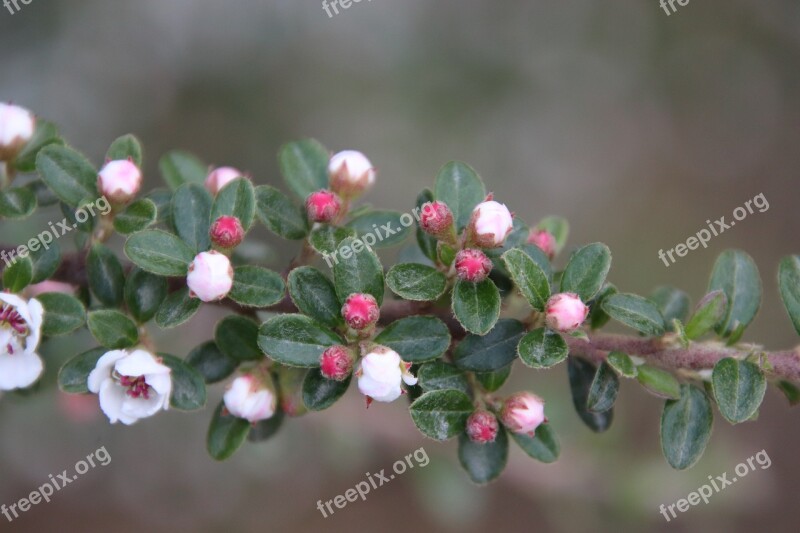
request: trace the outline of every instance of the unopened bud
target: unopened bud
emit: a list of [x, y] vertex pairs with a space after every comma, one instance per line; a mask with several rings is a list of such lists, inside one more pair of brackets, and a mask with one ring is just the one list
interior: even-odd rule
[[493, 265], [491, 261], [485, 253], [477, 249], [465, 249], [458, 252], [455, 259], [455, 267], [459, 280], [477, 283], [483, 281], [488, 276], [492, 269]]
[[480, 409], [472, 413], [468, 419], [466, 425], [466, 433], [472, 442], [484, 444], [494, 442], [499, 430], [499, 423], [495, 415], [488, 411]]
[[196, 297], [205, 302], [220, 300], [226, 296], [232, 287], [233, 281], [233, 269], [227, 256], [219, 252], [213, 250], [199, 253], [188, 267], [187, 284], [190, 290], [190, 296]]
[[584, 322], [587, 317], [590, 309], [583, 303], [578, 295], [574, 293], [559, 293], [551, 297], [548, 301], [546, 307], [546, 323], [548, 327], [559, 332], [568, 333], [574, 331]]
[[245, 233], [242, 225], [239, 219], [234, 216], [222, 215], [212, 225], [210, 229], [210, 236], [211, 240], [215, 245], [225, 249], [230, 249], [239, 245], [243, 240]]
[[32, 113], [28, 110], [19, 106], [4, 103], [0, 103], [0, 161], [8, 161], [13, 160], [20, 151], [30, 140], [34, 134], [36, 126], [36, 120]]
[[512, 215], [506, 206], [493, 200], [488, 200], [479, 204], [474, 208], [468, 228], [470, 242], [483, 248], [493, 248], [502, 247], [508, 234], [512, 231], [513, 225]]
[[529, 392], [520, 392], [514, 394], [506, 399], [501, 409], [500, 418], [504, 426], [514, 433], [526, 434], [533, 436], [537, 427], [547, 421], [544, 411], [544, 401], [539, 397]]
[[339, 381], [344, 381], [351, 373], [353, 369], [353, 357], [351, 353], [345, 346], [336, 345], [326, 349], [322, 354], [320, 360], [320, 370], [322, 375], [328, 379]]
[[371, 163], [363, 153], [357, 151], [347, 150], [335, 154], [329, 161], [328, 170], [330, 181], [330, 188], [344, 198], [354, 198], [359, 196], [375, 183], [376, 172]]
[[306, 209], [309, 219], [313, 222], [329, 223], [335, 221], [339, 216], [341, 212], [342, 202], [338, 195], [328, 190], [321, 190], [310, 194], [306, 199], [305, 204]]
[[421, 229], [427, 233], [437, 238], [451, 243], [455, 242], [455, 237], [454, 218], [451, 210], [443, 201], [426, 202], [421, 208], [420, 216], [419, 220]]
[[114, 204], [124, 204], [130, 202], [137, 194], [141, 185], [142, 179], [141, 171], [133, 161], [129, 159], [117, 160], [107, 162], [98, 174], [98, 189], [102, 195]]
[[272, 385], [260, 375], [254, 374], [246, 374], [235, 378], [225, 393], [223, 399], [226, 409], [234, 416], [245, 419], [252, 423], [271, 418], [275, 413], [277, 400]]
[[549, 259], [553, 259], [556, 252], [556, 240], [553, 234], [546, 230], [534, 230], [530, 233], [527, 243], [535, 245], [542, 250]]
[[235, 168], [231, 167], [220, 167], [211, 171], [208, 175], [205, 181], [205, 187], [212, 195], [216, 196], [221, 189], [226, 185], [237, 178], [246, 176], [242, 172]]
[[342, 308], [342, 316], [349, 327], [355, 330], [364, 330], [376, 324], [379, 318], [380, 310], [376, 300], [372, 295], [363, 293], [355, 293], [348, 296]]

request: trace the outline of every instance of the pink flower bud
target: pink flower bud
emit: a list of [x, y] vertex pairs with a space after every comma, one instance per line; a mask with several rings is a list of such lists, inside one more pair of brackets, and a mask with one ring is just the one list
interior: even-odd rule
[[58, 292], [71, 295], [75, 295], [79, 287], [68, 283], [50, 280], [46, 280], [29, 286], [26, 288], [25, 293], [28, 297], [32, 298], [44, 293]]
[[127, 203], [135, 197], [138, 192], [141, 185], [142, 179], [141, 171], [131, 159], [125, 160], [108, 161], [101, 170], [98, 176], [98, 189], [102, 195], [110, 201], [117, 204], [123, 204]]
[[330, 188], [344, 198], [353, 198], [360, 195], [374, 184], [376, 172], [371, 163], [362, 152], [347, 150], [336, 154], [329, 160], [328, 171], [330, 179]]
[[546, 254], [548, 258], [553, 259], [556, 252], [556, 240], [552, 233], [546, 230], [533, 230], [530, 235], [527, 242], [535, 245], [541, 249]]
[[514, 394], [506, 399], [501, 409], [500, 418], [504, 426], [514, 433], [527, 434], [533, 437], [536, 428], [547, 420], [544, 414], [544, 402], [540, 397], [528, 392], [520, 392]]
[[210, 236], [211, 240], [215, 245], [225, 249], [233, 248], [239, 245], [243, 240], [245, 233], [241, 223], [237, 217], [224, 215], [218, 218], [212, 225], [210, 229]]
[[211, 171], [208, 175], [205, 181], [205, 187], [214, 197], [226, 185], [237, 178], [246, 176], [242, 172], [235, 168], [231, 167], [220, 167]]
[[419, 380], [409, 372], [411, 364], [403, 361], [398, 353], [384, 346], [375, 346], [361, 360], [360, 367], [357, 373], [359, 391], [367, 397], [367, 407], [372, 400], [383, 402], [392, 402], [403, 394], [401, 383], [412, 386]]
[[455, 258], [455, 266], [458, 277], [461, 280], [475, 283], [483, 281], [491, 271], [493, 266], [492, 262], [481, 250], [475, 249], [465, 249], [458, 252]]
[[341, 200], [338, 195], [328, 190], [321, 190], [310, 194], [306, 199], [305, 205], [309, 219], [313, 222], [329, 223], [335, 221], [340, 215], [342, 204]]
[[199, 253], [188, 267], [187, 284], [190, 290], [190, 296], [199, 298], [205, 302], [209, 302], [219, 300], [225, 297], [231, 289], [233, 282], [233, 269], [227, 256], [215, 250]]
[[322, 354], [320, 360], [320, 366], [321, 374], [328, 379], [339, 381], [343, 381], [351, 374], [353, 367], [353, 356], [345, 346], [337, 345], [327, 348]]
[[376, 300], [371, 294], [355, 293], [347, 297], [341, 311], [347, 325], [354, 330], [363, 330], [375, 325], [379, 319], [380, 311]]
[[426, 203], [422, 206], [420, 216], [420, 226], [424, 231], [433, 236], [439, 238], [447, 236], [451, 234], [454, 236], [454, 219], [451, 209], [443, 202], [435, 201]]
[[581, 300], [577, 294], [573, 293], [559, 293], [551, 297], [548, 301], [546, 307], [546, 322], [548, 327], [557, 331], [567, 333], [574, 331], [584, 322], [588, 315], [589, 309]]
[[9, 161], [15, 158], [18, 153], [28, 142], [32, 137], [35, 131], [36, 125], [36, 119], [30, 111], [24, 108], [10, 104], [0, 103], [0, 161]]
[[234, 416], [247, 420], [252, 423], [271, 418], [275, 414], [276, 406], [276, 396], [271, 387], [261, 376], [246, 374], [235, 378], [225, 393], [223, 399], [226, 409]]
[[483, 248], [491, 248], [502, 247], [508, 234], [512, 231], [513, 225], [512, 215], [506, 206], [493, 200], [488, 200], [477, 205], [474, 209], [468, 230], [471, 242]]
[[488, 411], [480, 409], [472, 413], [467, 421], [466, 428], [466, 433], [472, 442], [484, 444], [485, 443], [494, 442], [499, 430], [499, 424], [495, 415]]

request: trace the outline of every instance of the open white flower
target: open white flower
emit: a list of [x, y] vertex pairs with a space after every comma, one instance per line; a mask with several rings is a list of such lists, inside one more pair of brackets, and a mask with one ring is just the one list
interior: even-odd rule
[[40, 357], [36, 352], [39, 342], [44, 311], [42, 306], [38, 300], [32, 299], [26, 301], [18, 296], [8, 293], [0, 293], [0, 390], [10, 390], [27, 387], [36, 382], [43, 370], [43, 364]]
[[171, 369], [161, 363], [161, 360], [146, 350], [137, 349], [130, 352], [123, 350], [115, 350], [105, 353], [98, 361], [95, 368], [88, 377], [88, 389], [99, 396], [100, 407], [112, 423], [121, 422], [127, 425], [133, 424], [140, 419], [150, 417], [160, 410], [168, 410], [170, 395], [172, 390]]
[[275, 414], [276, 404], [275, 394], [263, 380], [256, 376], [247, 374], [238, 377], [233, 381], [223, 397], [225, 406], [230, 413], [237, 417], [245, 419], [253, 423], [270, 418]]
[[368, 403], [372, 400], [383, 402], [391, 402], [398, 398], [403, 392], [401, 388], [401, 381], [409, 385], [415, 385], [418, 379], [409, 372], [411, 364], [403, 361], [398, 353], [384, 346], [377, 346], [362, 358], [359, 370], [356, 372], [359, 390], [367, 397]]

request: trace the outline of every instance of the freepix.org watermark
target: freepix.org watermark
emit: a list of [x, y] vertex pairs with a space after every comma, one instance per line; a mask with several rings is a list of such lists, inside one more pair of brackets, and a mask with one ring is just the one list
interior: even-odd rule
[[10, 251], [4, 250], [0, 251], [0, 257], [5, 261], [6, 267], [10, 267], [19, 258], [25, 258], [31, 252], [35, 252], [42, 248], [48, 250], [51, 243], [65, 234], [77, 228], [79, 223], [83, 223], [87, 221], [90, 216], [96, 216], [95, 207], [97, 207], [99, 214], [104, 215], [108, 214], [112, 208], [108, 200], [104, 196], [97, 199], [93, 202], [85, 205], [75, 211], [74, 217], [77, 222], [72, 224], [65, 218], [55, 224], [49, 222], [49, 230], [44, 231], [35, 237], [30, 239], [26, 245], [22, 245], [15, 249]]
[[[322, 7], [325, 11], [330, 19], [336, 14], [338, 16], [340, 7], [344, 10], [349, 9], [355, 3], [359, 3], [364, 0], [322, 0]], [[373, 0], [368, 0], [366, 1], [370, 2]]]
[[79, 460], [74, 466], [75, 475], [66, 470], [55, 476], [49, 474], [49, 480], [27, 496], [8, 506], [4, 504], [0, 505], [0, 512], [10, 522], [19, 517], [20, 513], [26, 512], [34, 505], [44, 502], [49, 502], [51, 497], [67, 485], [77, 480], [79, 476], [98, 466], [107, 466], [111, 461], [111, 457], [104, 446], [91, 453], [83, 460]]
[[677, 517], [676, 510], [683, 513], [690, 509], [690, 506], [694, 506], [699, 504], [701, 500], [706, 504], [709, 503], [709, 498], [739, 480], [743, 478], [751, 472], [756, 470], [756, 463], [763, 470], [771, 467], [771, 460], [764, 449], [735, 466], [734, 472], [737, 474], [729, 479], [727, 472], [717, 476], [713, 476], [709, 475], [708, 478], [711, 484], [706, 484], [676, 502], [666, 506], [662, 503], [659, 510], [667, 522]]
[[[344, 493], [336, 496], [332, 499], [326, 501], [318, 500], [316, 507], [322, 514], [324, 518], [335, 513], [333, 506], [339, 509], [343, 509], [349, 502], [355, 502], [359, 497], [365, 502], [367, 494], [371, 491], [378, 488], [389, 482], [399, 475], [416, 466], [425, 467], [430, 463], [429, 458], [424, 448], [420, 447], [412, 453], [405, 456], [405, 458], [397, 460], [392, 466], [393, 474], [385, 475], [385, 469], [381, 469], [377, 474], [366, 473], [367, 480], [361, 481], [352, 488], [347, 489]], [[416, 463], [412, 462], [412, 457]]]
[[33, 0], [3, 0], [3, 5], [7, 8], [9, 12], [13, 15], [21, 10], [23, 8], [19, 5], [21, 4], [24, 6], [31, 4]]
[[739, 221], [744, 220], [747, 216], [755, 213], [754, 206], [760, 214], [766, 212], [770, 207], [768, 202], [763, 193], [761, 193], [751, 199], [746, 201], [743, 206], [740, 206], [734, 209], [732, 214], [734, 220], [727, 222], [725, 216], [721, 217], [713, 222], [710, 220], [706, 220], [709, 229], [704, 228], [700, 230], [693, 236], [688, 238], [685, 243], [680, 243], [674, 247], [667, 250], [659, 249], [658, 256], [668, 268], [678, 260], [674, 256], [685, 257], [690, 250], [695, 250], [701, 245], [706, 249], [711, 238], [719, 235], [730, 229]]

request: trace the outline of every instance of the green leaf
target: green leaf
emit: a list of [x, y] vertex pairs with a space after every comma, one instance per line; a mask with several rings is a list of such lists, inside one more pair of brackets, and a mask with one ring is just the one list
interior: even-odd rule
[[262, 308], [271, 306], [279, 302], [283, 299], [286, 289], [285, 284], [280, 275], [268, 269], [256, 266], [247, 265], [238, 267], [234, 270], [234, 278], [232, 288], [227, 297], [242, 305]]
[[715, 365], [712, 375], [713, 392], [720, 411], [724, 418], [733, 424], [740, 423], [746, 421], [756, 414], [765, 394], [767, 384], [763, 373], [757, 365], [748, 361], [738, 360], [731, 358], [724, 358]]
[[412, 403], [409, 409], [412, 419], [419, 430], [425, 435], [436, 440], [443, 441], [454, 437], [465, 430], [467, 418], [475, 409], [469, 397], [462, 392], [455, 390], [437, 390], [425, 393]]
[[533, 308], [539, 311], [543, 311], [550, 296], [550, 284], [547, 275], [537, 263], [526, 253], [519, 249], [512, 249], [505, 253], [502, 258], [516, 286]]
[[40, 179], [34, 179], [23, 186], [32, 192], [36, 197], [38, 206], [41, 207], [50, 206], [59, 203], [59, 199], [47, 185]]
[[573, 402], [573, 404], [581, 420], [593, 431], [599, 433], [606, 431], [610, 426], [613, 420], [613, 408], [601, 413], [592, 412], [587, 409], [588, 397], [596, 372], [596, 366], [590, 362], [578, 357], [570, 357], [568, 360], [568, 375]]
[[247, 420], [235, 417], [227, 412], [223, 402], [220, 402], [213, 415], [210, 424], [207, 436], [207, 449], [211, 457], [218, 461], [222, 461], [227, 459], [232, 456], [245, 441], [251, 428], [250, 424]]
[[675, 331], [672, 325], [674, 318], [684, 322], [689, 312], [690, 302], [690, 298], [684, 291], [668, 286], [662, 286], [655, 289], [649, 298], [650, 301], [655, 304], [663, 318], [668, 331]]
[[138, 139], [133, 134], [127, 134], [118, 138], [112, 143], [107, 152], [106, 159], [111, 161], [118, 160], [124, 160], [130, 158], [137, 167], [141, 168], [143, 163], [142, 148]]
[[52, 144], [63, 145], [63, 140], [59, 137], [57, 129], [53, 123], [39, 119], [36, 120], [36, 129], [33, 136], [17, 155], [13, 162], [14, 168], [20, 172], [30, 173], [36, 171], [36, 158], [39, 152], [44, 147]]
[[527, 333], [519, 342], [517, 349], [518, 354], [525, 365], [534, 368], [549, 368], [563, 361], [568, 355], [569, 350], [566, 342], [560, 334], [545, 328], [538, 328]]
[[447, 326], [438, 318], [427, 316], [411, 316], [394, 321], [387, 327], [374, 339], [376, 343], [386, 346], [395, 351], [407, 362], [419, 363], [436, 359], [443, 355], [449, 347], [451, 339]]
[[328, 150], [316, 140], [309, 139], [287, 144], [282, 147], [279, 153], [279, 163], [282, 175], [287, 186], [299, 197], [304, 200], [310, 194], [319, 190], [328, 188], [329, 179], [327, 169], [330, 158]]
[[144, 230], [128, 237], [124, 247], [125, 254], [131, 261], [142, 269], [157, 275], [166, 276], [185, 277], [188, 272], [188, 267], [195, 257], [194, 251], [182, 241], [179, 237], [161, 230]]
[[607, 298], [618, 293], [617, 288], [612, 284], [606, 283], [593, 299], [588, 303], [590, 310], [587, 321], [593, 331], [604, 326], [610, 319], [609, 317], [602, 308], [602, 302]]
[[760, 306], [762, 290], [761, 282], [758, 270], [752, 258], [743, 251], [735, 250], [727, 250], [720, 255], [715, 263], [709, 284], [709, 292], [720, 289], [726, 294], [728, 304], [725, 316], [715, 330], [724, 338], [732, 336], [737, 327], [746, 328], [755, 316]]
[[548, 280], [552, 280], [553, 272], [552, 265], [546, 254], [537, 246], [532, 244], [525, 243], [517, 247], [517, 248], [529, 256], [541, 269], [545, 274]]
[[713, 412], [707, 396], [698, 388], [688, 385], [682, 385], [680, 399], [666, 401], [662, 415], [660, 432], [662, 451], [669, 464], [677, 470], [682, 470], [693, 466], [702, 455], [710, 437], [713, 423]]
[[561, 252], [566, 244], [569, 234], [569, 224], [567, 220], [559, 216], [549, 216], [544, 218], [535, 226], [534, 230], [545, 230], [552, 234], [555, 238], [556, 243], [555, 252], [557, 254]]
[[125, 277], [121, 263], [114, 253], [107, 247], [99, 242], [92, 246], [87, 257], [87, 271], [90, 289], [97, 299], [106, 307], [118, 307], [122, 304], [125, 281]]
[[800, 334], [800, 256], [795, 255], [786, 257], [781, 260], [778, 277], [779, 289], [781, 294], [781, 298], [788, 314], [798, 334]]
[[786, 380], [782, 380], [777, 382], [776, 386], [786, 397], [791, 407], [800, 403], [800, 388], [794, 384]]
[[354, 237], [355, 231], [349, 228], [324, 225], [310, 232], [309, 239], [309, 243], [318, 253], [322, 254], [328, 266], [331, 267], [339, 261], [339, 248], [343, 241], [349, 237]]
[[38, 154], [36, 160], [37, 171], [43, 180], [48, 186], [63, 202], [72, 207], [76, 207], [83, 201], [87, 199], [94, 199], [98, 197], [96, 185], [98, 172], [81, 154], [70, 148], [56, 144], [50, 144], [42, 149]]
[[492, 372], [477, 372], [474, 374], [476, 379], [483, 388], [488, 392], [494, 392], [501, 388], [509, 378], [513, 364], [513, 363]]
[[188, 183], [193, 183], [199, 185], [203, 184], [208, 174], [208, 167], [193, 155], [183, 151], [176, 150], [166, 154], [159, 160], [159, 168], [165, 182], [172, 190], [176, 190], [182, 185]]
[[607, 362], [618, 372], [624, 377], [629, 378], [634, 378], [639, 374], [636, 366], [628, 355], [619, 351], [613, 351], [608, 354]]
[[176, 327], [188, 321], [199, 309], [202, 303], [198, 298], [189, 297], [189, 287], [184, 287], [167, 296], [156, 312], [155, 317], [156, 324], [163, 329], [167, 329]]
[[468, 334], [458, 345], [454, 351], [454, 362], [460, 369], [478, 372], [494, 372], [506, 367], [513, 362], [517, 355], [516, 347], [525, 332], [525, 328], [521, 322], [513, 319], [500, 319], [489, 333], [483, 336]]
[[166, 354], [159, 354], [162, 359], [163, 364], [171, 368], [172, 390], [170, 400], [170, 406], [178, 410], [189, 411], [198, 410], [205, 406], [207, 399], [207, 393], [204, 379], [200, 373], [182, 360], [174, 356]]
[[150, 199], [144, 198], [136, 201], [127, 206], [124, 211], [119, 213], [114, 216], [113, 224], [116, 231], [124, 235], [126, 235], [143, 230], [156, 222], [157, 216], [157, 209], [156, 204]]
[[582, 247], [573, 254], [562, 276], [560, 286], [562, 292], [570, 292], [578, 294], [582, 301], [586, 302], [592, 299], [603, 286], [611, 265], [611, 252], [605, 244], [599, 243], [594, 243]]
[[336, 328], [342, 324], [341, 307], [332, 282], [321, 271], [309, 266], [303, 266], [292, 270], [288, 277], [288, 286], [290, 297], [300, 312], [311, 317], [332, 328]]
[[241, 362], [263, 360], [264, 355], [259, 348], [259, 325], [254, 321], [240, 315], [229, 315], [221, 320], [216, 326], [214, 338], [219, 349], [229, 357]]
[[72, 358], [63, 365], [59, 372], [58, 379], [59, 388], [64, 392], [72, 394], [84, 394], [89, 392], [88, 385], [88, 375], [95, 369], [97, 362], [108, 350], [104, 348], [95, 348], [82, 353]]
[[681, 393], [680, 384], [674, 376], [668, 372], [652, 366], [644, 364], [637, 367], [637, 379], [646, 389], [658, 397], [670, 399], [678, 399]]
[[727, 298], [722, 290], [716, 290], [705, 295], [698, 304], [692, 316], [685, 327], [685, 333], [687, 337], [692, 340], [696, 339], [708, 332], [717, 327], [719, 323], [725, 315], [727, 307]]
[[46, 280], [53, 276], [57, 270], [61, 262], [61, 256], [60, 247], [57, 242], [53, 242], [39, 248], [35, 251], [31, 251], [29, 256], [32, 262], [33, 268], [33, 275], [31, 283], [38, 283]]
[[491, 330], [499, 318], [501, 303], [501, 299], [498, 289], [490, 279], [486, 279], [478, 283], [472, 283], [458, 280], [454, 287], [452, 297], [452, 307], [454, 315], [466, 330], [474, 334], [483, 335]]
[[172, 202], [173, 192], [164, 188], [152, 190], [145, 198], [150, 200], [156, 205], [157, 214], [156, 223], [170, 223], [172, 215], [171, 202]]
[[27, 256], [16, 256], [10, 266], [6, 266], [3, 272], [3, 286], [6, 291], [13, 293], [19, 293], [31, 283], [33, 275], [33, 265], [30, 258]]
[[460, 463], [474, 483], [481, 485], [488, 483], [499, 477], [507, 464], [509, 443], [506, 432], [501, 426], [494, 441], [487, 443], [473, 443], [465, 433], [459, 436], [458, 454]]
[[484, 200], [486, 196], [485, 186], [475, 170], [465, 163], [454, 161], [446, 164], [439, 172], [435, 179], [434, 188], [434, 193], [436, 200], [445, 202], [452, 211], [456, 227], [459, 232], [469, 223], [474, 207]]
[[261, 442], [266, 440], [275, 435], [282, 425], [285, 415], [281, 409], [276, 409], [274, 415], [266, 420], [262, 420], [252, 425], [248, 437], [248, 441], [253, 442]]
[[339, 344], [344, 344], [344, 340], [323, 325], [306, 316], [294, 314], [287, 314], [271, 318], [262, 324], [258, 333], [258, 346], [267, 356], [276, 361], [290, 366], [301, 367], [318, 367], [321, 353], [328, 347]]
[[318, 368], [313, 368], [308, 371], [302, 385], [303, 404], [311, 411], [321, 411], [330, 407], [345, 394], [348, 388], [352, 379], [352, 375], [348, 376], [344, 381], [331, 380], [324, 377]]
[[210, 219], [211, 213], [212, 199], [210, 194], [204, 187], [194, 184], [184, 184], [177, 189], [173, 195], [171, 207], [173, 225], [178, 236], [184, 241], [186, 246], [196, 253], [208, 250], [211, 246], [209, 233], [211, 223]]
[[527, 434], [511, 433], [512, 438], [523, 450], [527, 454], [531, 457], [543, 463], [552, 463], [556, 461], [560, 454], [560, 443], [555, 432], [550, 424], [544, 423], [537, 428], [533, 437]]
[[297, 240], [305, 238], [309, 231], [308, 220], [304, 209], [294, 204], [287, 196], [277, 189], [268, 185], [262, 185], [255, 188], [256, 215], [261, 222], [271, 231], [284, 239]]
[[10, 219], [22, 219], [27, 217], [33, 213], [37, 206], [37, 200], [36, 196], [30, 189], [23, 187], [17, 187], [0, 190], [0, 217]]
[[[372, 235], [372, 239], [367, 238], [366, 241], [375, 240], [374, 244], [369, 242], [374, 249], [385, 248], [401, 244], [409, 236], [415, 219], [411, 215], [389, 210], [371, 210], [352, 219], [346, 226], [356, 231], [357, 238], [364, 240], [367, 235]], [[405, 226], [402, 222], [403, 216], [410, 217], [409, 224]]]
[[210, 218], [211, 224], [221, 216], [234, 216], [239, 219], [245, 231], [249, 230], [253, 222], [255, 214], [255, 193], [254, 188], [250, 180], [242, 177], [234, 180], [225, 185], [218, 193], [214, 201]]
[[419, 301], [435, 301], [444, 294], [447, 283], [447, 277], [435, 268], [421, 264], [409, 263], [395, 265], [390, 269], [386, 277], [386, 281], [392, 291], [406, 300]]
[[353, 245], [356, 241], [352, 238], [346, 238], [338, 248], [340, 260], [334, 264], [333, 269], [334, 284], [339, 300], [343, 302], [350, 294], [357, 293], [371, 294], [377, 301], [380, 306], [382, 302], [384, 293], [384, 275], [382, 266], [377, 256], [370, 250], [362, 248], [359, 252]]
[[595, 375], [589, 390], [586, 407], [588, 411], [596, 413], [602, 413], [607, 411], [613, 407], [619, 391], [619, 380], [612, 367], [604, 361], [599, 367]]
[[168, 287], [166, 279], [135, 267], [130, 272], [125, 280], [124, 297], [127, 309], [137, 322], [144, 323], [153, 318], [167, 296]]
[[42, 305], [44, 309], [44, 313], [41, 334], [48, 337], [64, 335], [72, 332], [84, 325], [86, 318], [86, 313], [83, 304], [76, 298], [67, 294], [56, 292], [39, 294], [36, 298]]
[[419, 386], [426, 392], [437, 390], [458, 390], [466, 394], [470, 394], [470, 386], [466, 375], [463, 371], [452, 365], [439, 360], [435, 360], [422, 365], [417, 373], [417, 377], [419, 381]]
[[[438, 260], [437, 246], [438, 242], [436, 238], [422, 230], [419, 226], [419, 221], [417, 221], [416, 239], [419, 247], [423, 254], [434, 263]], [[417, 196], [416, 207], [421, 210], [426, 203], [434, 201], [434, 197], [432, 191], [426, 188]]]
[[110, 349], [119, 349], [133, 346], [138, 342], [139, 336], [136, 324], [129, 318], [121, 312], [114, 310], [98, 310], [89, 312], [87, 321], [88, 327], [93, 337], [103, 346]]
[[654, 304], [648, 300], [638, 295], [621, 293], [612, 295], [604, 299], [602, 306], [604, 311], [612, 318], [642, 333], [652, 336], [662, 336], [665, 332], [664, 319]]
[[194, 368], [204, 379], [206, 384], [212, 384], [223, 380], [230, 376], [236, 369], [239, 363], [236, 359], [225, 354], [220, 350], [214, 341], [208, 341], [193, 349], [188, 355], [186, 359], [186, 363]]

